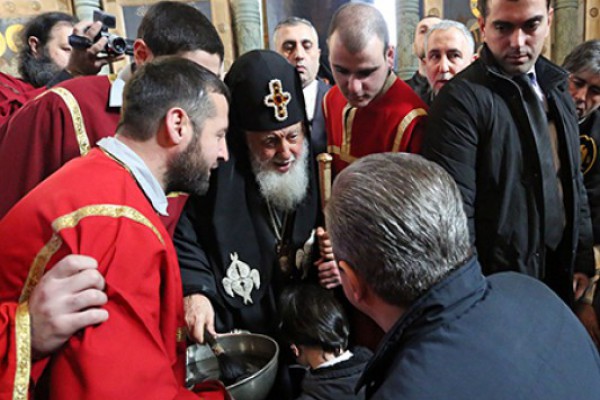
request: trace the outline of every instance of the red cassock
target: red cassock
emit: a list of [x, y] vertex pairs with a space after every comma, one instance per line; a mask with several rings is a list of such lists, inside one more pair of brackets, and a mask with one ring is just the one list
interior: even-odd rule
[[4, 73], [0, 73], [0, 125], [9, 119], [11, 115], [24, 105], [29, 100], [35, 97], [41, 93], [46, 89], [45, 87], [37, 88], [22, 80]]
[[[5, 124], [0, 128], [0, 171], [8, 171], [0, 175], [0, 187], [2, 191], [0, 198], [0, 218], [5, 215], [14, 204], [38, 184], [57, 170], [69, 160], [87, 154], [101, 138], [114, 135], [120, 116], [120, 107], [109, 107], [109, 101], [112, 76], [85, 76], [61, 82], [24, 106]], [[174, 195], [169, 197], [169, 217], [165, 217], [163, 221], [172, 234], [186, 197]]]
[[357, 159], [370, 154], [386, 152], [405, 152], [418, 153], [424, 131], [424, 120], [427, 113], [427, 107], [408, 85], [392, 73], [388, 77], [380, 94], [365, 107], [357, 108], [350, 106], [337, 85], [324, 96], [323, 103], [328, 139], [328, 151], [333, 157], [332, 169], [335, 175], [344, 168]]
[[[12, 331], [6, 336], [16, 338], [16, 354], [4, 358], [0, 393], [4, 395], [14, 383], [16, 392], [25, 395], [6, 398], [26, 398], [30, 375], [27, 343], [30, 339], [26, 302], [31, 291], [44, 272], [52, 268], [58, 260], [69, 254], [83, 254], [95, 258], [106, 281], [108, 321], [97, 326], [87, 328], [75, 335], [49, 361], [41, 378], [31, 369], [36, 398], [71, 399], [191, 399], [199, 396], [184, 389], [186, 337], [184, 327], [182, 287], [178, 263], [172, 242], [160, 219], [130, 173], [119, 163], [99, 149], [93, 149], [86, 157], [75, 159], [32, 191], [12, 209], [0, 223], [0, 299], [3, 303], [20, 301]], [[217, 386], [213, 393], [205, 394], [211, 398], [224, 398], [222, 387]], [[4, 378], [16, 365], [15, 380], [7, 382]], [[8, 365], [11, 359], [16, 359], [16, 364]]]
[[[427, 106], [410, 87], [392, 73], [387, 78], [381, 94], [364, 107], [356, 108], [349, 105], [338, 86], [334, 86], [324, 97], [323, 103], [328, 139], [328, 152], [333, 156], [332, 167], [334, 176], [354, 161], [369, 154], [388, 152], [402, 152], [419, 153], [425, 127], [424, 123], [427, 113]], [[375, 350], [384, 334], [380, 327], [364, 314], [353, 308], [349, 316], [354, 343]]]

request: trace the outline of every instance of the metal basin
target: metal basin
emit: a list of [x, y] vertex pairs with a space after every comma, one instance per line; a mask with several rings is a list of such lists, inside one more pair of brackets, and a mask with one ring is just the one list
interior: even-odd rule
[[[219, 335], [218, 341], [229, 355], [246, 364], [251, 375], [227, 387], [227, 389], [236, 400], [261, 400], [265, 399], [273, 385], [277, 373], [279, 348], [276, 342], [271, 338], [264, 335], [248, 333], [235, 333]], [[187, 368], [186, 383], [188, 387], [207, 379], [219, 379], [219, 367], [216, 357], [206, 345], [194, 345], [187, 348]]]

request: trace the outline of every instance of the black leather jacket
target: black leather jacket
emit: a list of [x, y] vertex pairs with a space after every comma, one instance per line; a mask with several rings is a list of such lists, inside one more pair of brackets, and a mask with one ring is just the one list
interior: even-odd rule
[[578, 129], [574, 106], [567, 89], [566, 72], [540, 56], [535, 66], [537, 79], [547, 98], [549, 113], [556, 126], [559, 144], [566, 223], [563, 238], [552, 260], [556, 267], [547, 269], [546, 247], [544, 243], [543, 189], [540, 174], [539, 152], [533, 139], [534, 127], [528, 117], [519, 86], [502, 72], [485, 46], [480, 58], [442, 88], [432, 106], [423, 148], [424, 155], [444, 167], [456, 180], [463, 196], [472, 241], [476, 248], [485, 274], [508, 270], [518, 271], [543, 280], [552, 275], [560, 277], [562, 288], [553, 287], [569, 304], [572, 296], [572, 272], [593, 273], [592, 235], [588, 203], [579, 166], [580, 162]]

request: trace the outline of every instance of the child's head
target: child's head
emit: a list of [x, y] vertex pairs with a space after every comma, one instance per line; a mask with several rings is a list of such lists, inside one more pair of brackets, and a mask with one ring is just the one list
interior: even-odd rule
[[337, 356], [346, 350], [348, 342], [349, 330], [349, 324], [344, 314], [342, 306], [335, 298], [332, 291], [313, 284], [300, 284], [287, 287], [283, 292], [280, 298], [281, 332], [285, 340], [290, 343], [299, 362], [304, 363], [300, 358], [298, 348], [303, 347], [318, 349]]

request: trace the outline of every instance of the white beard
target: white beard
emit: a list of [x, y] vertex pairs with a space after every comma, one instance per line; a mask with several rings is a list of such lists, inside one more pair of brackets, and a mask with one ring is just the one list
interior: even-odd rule
[[262, 196], [272, 205], [280, 211], [294, 211], [298, 205], [303, 201], [306, 196], [309, 181], [308, 170], [308, 142], [305, 138], [302, 153], [299, 158], [294, 160], [289, 170], [284, 174], [269, 168], [268, 162], [262, 162], [254, 155], [252, 155], [252, 168]]

